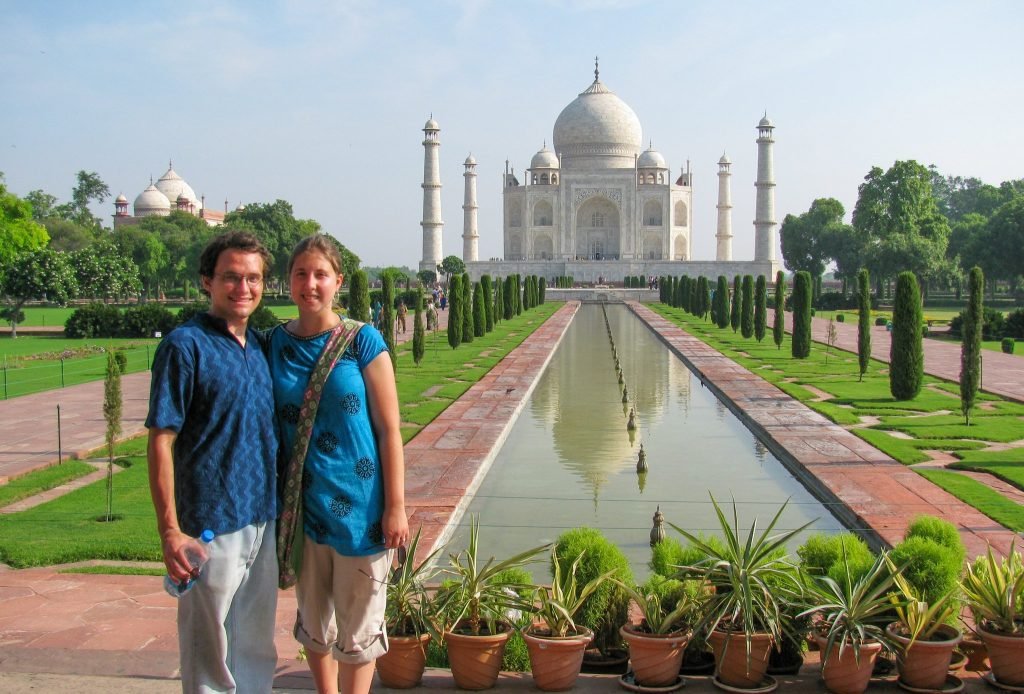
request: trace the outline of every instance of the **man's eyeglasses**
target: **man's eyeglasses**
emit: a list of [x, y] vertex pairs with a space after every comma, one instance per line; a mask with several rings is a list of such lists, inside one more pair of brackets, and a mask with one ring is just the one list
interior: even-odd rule
[[231, 272], [225, 272], [215, 276], [219, 279], [226, 285], [231, 286], [239, 286], [243, 281], [247, 282], [249, 286], [258, 288], [262, 285], [264, 280], [263, 276], [255, 274], [247, 275], [241, 275]]

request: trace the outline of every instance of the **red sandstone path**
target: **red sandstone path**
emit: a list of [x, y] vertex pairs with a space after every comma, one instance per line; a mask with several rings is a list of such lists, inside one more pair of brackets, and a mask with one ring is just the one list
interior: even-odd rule
[[[114, 685], [93, 675], [150, 678], [147, 691], [174, 691], [177, 657], [173, 599], [163, 593], [159, 577], [65, 574], [49, 567], [17, 571], [0, 569], [0, 691], [25, 691], [36, 683], [47, 690], [109, 691]], [[778, 390], [636, 303], [630, 307], [660, 333], [672, 350], [691, 363], [708, 383], [712, 382], [747, 424], [767, 437], [773, 449], [808, 481], [846, 504], [859, 525], [870, 525], [878, 536], [890, 542], [898, 540], [911, 517], [921, 512], [933, 512], [957, 523], [973, 554], [985, 539], [1004, 549], [1013, 535]], [[458, 516], [490, 464], [579, 305], [573, 301], [567, 304], [406, 446], [407, 500], [414, 526], [422, 526], [429, 540], [439, 540], [448, 521]], [[31, 435], [58, 400], [69, 413], [79, 413], [82, 446], [89, 446], [84, 432], [97, 421], [96, 436], [102, 436], [102, 418], [88, 414], [99, 407], [101, 389], [69, 399], [69, 391], [85, 392], [90, 385], [4, 402], [0, 408], [0, 450], [12, 448], [12, 440], [31, 450]], [[289, 631], [294, 616], [294, 592], [280, 593], [276, 636], [280, 661], [277, 691], [307, 690], [312, 687]], [[786, 678], [784, 688], [802, 694], [819, 691], [814, 668], [801, 677]], [[579, 691], [620, 691], [615, 677], [591, 676], [581, 679]], [[148, 378], [126, 379], [126, 400], [144, 404]], [[528, 676], [503, 676], [498, 691], [519, 691], [533, 688]], [[442, 671], [430, 674], [431, 689], [453, 690], [450, 675]], [[716, 691], [707, 678], [688, 678], [690, 688], [703, 692]], [[985, 687], [975, 675], [967, 678], [968, 691], [979, 692]], [[1018, 370], [1014, 395], [1024, 400], [1024, 382]], [[130, 678], [116, 688], [137, 691]], [[66, 676], [36, 680], [41, 672]], [[34, 457], [43, 458], [46, 444], [40, 443]], [[880, 350], [888, 334], [881, 334], [875, 345]]]

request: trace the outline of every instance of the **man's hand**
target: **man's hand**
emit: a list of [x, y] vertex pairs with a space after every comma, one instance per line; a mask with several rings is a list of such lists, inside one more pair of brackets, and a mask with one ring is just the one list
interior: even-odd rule
[[198, 576], [198, 570], [192, 564], [185, 551], [187, 547], [194, 544], [194, 539], [179, 530], [167, 530], [162, 537], [162, 546], [164, 561], [168, 574], [175, 582], [180, 583]]

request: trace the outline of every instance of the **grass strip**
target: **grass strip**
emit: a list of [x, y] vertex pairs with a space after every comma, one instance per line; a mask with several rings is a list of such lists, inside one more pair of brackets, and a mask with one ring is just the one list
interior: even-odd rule
[[81, 461], [71, 460], [61, 464], [31, 472], [13, 479], [0, 487], [0, 508], [74, 480], [94, 472], [95, 468]]
[[1017, 532], [1024, 532], [1024, 506], [1018, 504], [985, 485], [971, 478], [951, 471], [934, 469], [916, 469], [915, 471], [961, 500], [1007, 528]]

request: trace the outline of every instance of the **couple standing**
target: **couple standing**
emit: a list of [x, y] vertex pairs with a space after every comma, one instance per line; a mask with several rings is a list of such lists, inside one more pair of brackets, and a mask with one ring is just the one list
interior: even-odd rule
[[148, 455], [150, 484], [167, 572], [176, 581], [187, 579], [191, 570], [184, 547], [206, 528], [215, 532], [201, 580], [178, 601], [178, 621], [182, 684], [184, 692], [270, 693], [277, 661], [274, 637], [278, 582], [293, 565], [298, 572], [295, 637], [305, 648], [318, 692], [369, 692], [376, 658], [387, 650], [383, 616], [391, 549], [404, 545], [410, 536], [404, 504], [404, 464], [394, 372], [381, 334], [372, 327], [341, 319], [332, 306], [344, 278], [337, 246], [323, 234], [306, 238], [295, 247], [288, 268], [291, 295], [300, 317], [261, 335], [248, 327], [248, 318], [260, 303], [268, 253], [254, 234], [235, 231], [219, 235], [206, 246], [200, 259], [200, 283], [210, 299], [210, 308], [168, 335], [157, 350], [152, 369]]

